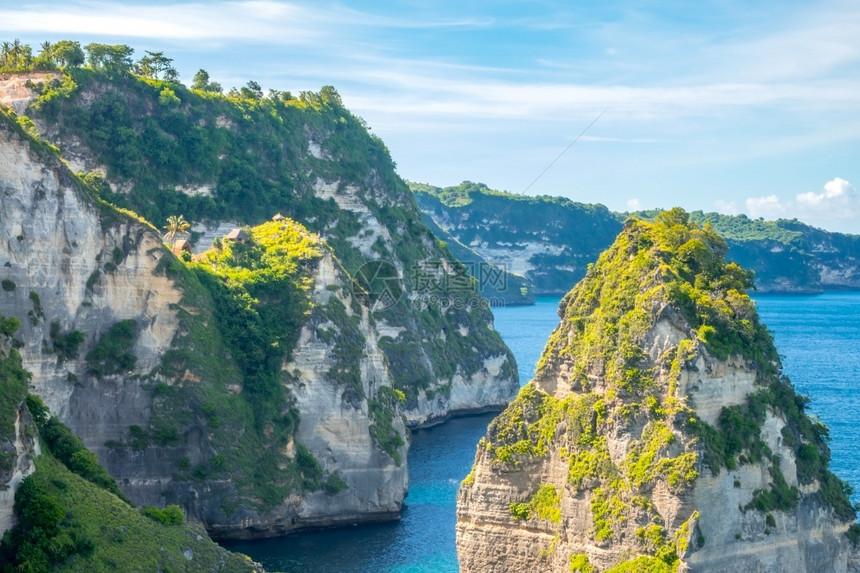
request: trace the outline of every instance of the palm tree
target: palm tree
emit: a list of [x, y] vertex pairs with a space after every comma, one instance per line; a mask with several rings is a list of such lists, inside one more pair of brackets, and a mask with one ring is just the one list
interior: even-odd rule
[[174, 215], [167, 218], [167, 222], [165, 239], [172, 242], [177, 236], [181, 237], [187, 234], [191, 224], [185, 220], [183, 215]]
[[10, 64], [9, 58], [11, 51], [12, 45], [9, 41], [4, 41], [0, 46], [0, 65], [5, 66], [9, 66]]

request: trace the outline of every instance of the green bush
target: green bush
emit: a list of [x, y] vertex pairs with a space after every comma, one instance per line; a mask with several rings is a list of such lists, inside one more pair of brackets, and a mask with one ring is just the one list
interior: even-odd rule
[[2, 289], [7, 292], [10, 292], [15, 290], [16, 288], [16, 284], [11, 280], [7, 279], [3, 279], [0, 283], [1, 286], [2, 284]]
[[529, 503], [518, 503], [514, 502], [509, 504], [509, 510], [514, 519], [521, 520], [525, 520], [529, 519], [531, 510]]
[[[31, 377], [30, 373], [24, 370], [21, 356], [15, 348], [11, 348], [5, 353], [0, 345], [0, 441], [15, 442], [15, 423], [19, 406], [25, 399], [27, 395], [28, 384]], [[0, 333], [5, 337], [11, 337], [16, 331], [19, 325], [16, 318], [5, 318], [0, 314]]]
[[348, 485], [337, 471], [330, 474], [323, 487], [324, 491], [329, 495], [335, 495], [347, 489]]
[[58, 357], [60, 361], [71, 360], [77, 358], [80, 345], [84, 342], [86, 335], [78, 330], [74, 330], [67, 333], [62, 333], [60, 323], [55, 321], [51, 323], [49, 332], [52, 343], [52, 350]]
[[177, 505], [169, 505], [162, 509], [152, 506], [145, 506], [140, 509], [141, 513], [153, 520], [164, 525], [182, 525], [185, 521], [185, 515], [181, 508]]
[[20, 326], [20, 323], [17, 318], [13, 317], [0, 317], [0, 334], [9, 337], [13, 336]]
[[105, 333], [101, 335], [96, 345], [87, 353], [86, 358], [89, 373], [95, 376], [100, 376], [120, 374], [134, 369], [137, 359], [132, 350], [135, 342], [137, 325], [135, 320], [130, 319], [117, 322]]
[[40, 320], [44, 318], [44, 313], [38, 293], [34, 291], [30, 291], [29, 295], [33, 308], [27, 313], [33, 325], [37, 325]]

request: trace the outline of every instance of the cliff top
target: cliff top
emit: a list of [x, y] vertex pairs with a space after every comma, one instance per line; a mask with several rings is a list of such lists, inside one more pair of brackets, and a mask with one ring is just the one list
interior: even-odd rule
[[[773, 375], [778, 369], [778, 357], [766, 328], [759, 322], [754, 303], [745, 292], [752, 286], [752, 274], [734, 263], [725, 262], [726, 242], [707, 224], [703, 227], [691, 222], [687, 213], [677, 208], [660, 214], [653, 223], [630, 219], [613, 245], [590, 267], [586, 277], [561, 301], [563, 327], [556, 330], [550, 339], [538, 367], [538, 380], [552, 356], [570, 356], [575, 362], [574, 370], [584, 375], [587, 371], [599, 375], [609, 384], [630, 391], [642, 391], [648, 384], [637, 365], [643, 357], [642, 339], [656, 320], [656, 316], [668, 308], [680, 315], [701, 343], [715, 356], [724, 359], [734, 354], [756, 361], [761, 369]], [[573, 327], [570, 336], [565, 324]]]

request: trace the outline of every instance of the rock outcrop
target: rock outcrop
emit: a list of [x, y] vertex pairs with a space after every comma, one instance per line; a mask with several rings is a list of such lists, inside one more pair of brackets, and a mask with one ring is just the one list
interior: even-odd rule
[[750, 284], [749, 275], [734, 263], [725, 264], [726, 243], [712, 231], [690, 223], [687, 213], [675, 209], [658, 217], [654, 224], [629, 220], [617, 240], [562, 302], [559, 312], [562, 320], [546, 346], [535, 378], [491, 425], [479, 445], [474, 468], [462, 484], [458, 498], [457, 545], [461, 571], [706, 571], [711, 572], [856, 571], [858, 528], [845, 484], [828, 471], [827, 428], [804, 413], [805, 402], [781, 373], [778, 355], [745, 290]]

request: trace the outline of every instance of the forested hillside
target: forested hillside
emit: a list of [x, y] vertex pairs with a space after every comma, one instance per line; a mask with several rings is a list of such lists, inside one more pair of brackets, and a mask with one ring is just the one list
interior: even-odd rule
[[[482, 184], [465, 182], [456, 187], [440, 188], [422, 184], [410, 184], [423, 213], [435, 222], [445, 234], [459, 241], [491, 263], [502, 264], [531, 280], [535, 294], [559, 294], [583, 277], [588, 264], [596, 261], [597, 254], [610, 243], [629, 213], [611, 213], [601, 205], [583, 205], [558, 197], [529, 197], [491, 190]], [[860, 237], [816, 229], [797, 220], [768, 221], [696, 211], [689, 214], [698, 223], [710, 223], [726, 240], [729, 247], [727, 258], [755, 271], [755, 288], [760, 292], [817, 292], [830, 289], [860, 289]], [[660, 210], [638, 212], [632, 214], [652, 221]]]

